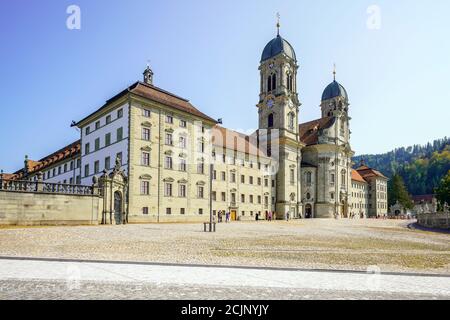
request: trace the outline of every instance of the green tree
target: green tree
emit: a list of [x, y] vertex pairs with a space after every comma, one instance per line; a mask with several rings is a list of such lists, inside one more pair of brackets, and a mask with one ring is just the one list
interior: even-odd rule
[[450, 205], [450, 169], [446, 175], [447, 176], [444, 176], [439, 185], [435, 190], [436, 195], [438, 200], [441, 204], [444, 204], [445, 202]]
[[399, 174], [395, 174], [389, 182], [388, 189], [388, 195], [389, 205], [394, 205], [397, 201], [404, 207], [409, 209], [413, 209], [413, 203], [409, 194], [405, 186], [403, 179]]

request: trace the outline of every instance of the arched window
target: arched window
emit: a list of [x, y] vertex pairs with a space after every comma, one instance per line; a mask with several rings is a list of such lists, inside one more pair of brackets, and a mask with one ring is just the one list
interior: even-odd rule
[[267, 90], [268, 92], [272, 91], [272, 76], [269, 76], [267, 80]]
[[273, 128], [274, 124], [274, 115], [272, 114], [271, 113], [268, 117], [268, 128]]
[[312, 184], [312, 176], [311, 172], [307, 172], [306, 175], [306, 182], [307, 186], [311, 186]]
[[272, 90], [275, 90], [277, 86], [277, 83], [276, 74], [273, 74], [272, 77]]

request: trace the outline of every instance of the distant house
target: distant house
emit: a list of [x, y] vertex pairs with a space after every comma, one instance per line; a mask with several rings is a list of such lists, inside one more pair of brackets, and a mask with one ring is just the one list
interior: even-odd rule
[[[418, 195], [412, 196], [412, 198], [414, 205], [413, 212], [418, 213], [433, 213], [437, 212], [437, 199], [435, 195], [433, 194], [428, 194], [424, 195]], [[424, 210], [428, 212], [423, 212]]]

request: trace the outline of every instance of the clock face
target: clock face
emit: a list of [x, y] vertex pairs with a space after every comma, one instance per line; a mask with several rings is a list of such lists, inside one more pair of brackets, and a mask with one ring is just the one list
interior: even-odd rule
[[267, 106], [270, 108], [272, 108], [274, 105], [274, 100], [273, 99], [269, 99], [267, 102]]

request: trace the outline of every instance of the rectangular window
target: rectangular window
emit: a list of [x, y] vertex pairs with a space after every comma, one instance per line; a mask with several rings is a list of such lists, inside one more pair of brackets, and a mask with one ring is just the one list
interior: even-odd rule
[[69, 181], [69, 182], [72, 186], [73, 182], [73, 178], [70, 178]]
[[236, 174], [235, 173], [231, 173], [231, 181], [232, 183], [236, 183]]
[[79, 185], [81, 184], [81, 177], [79, 174], [76, 178], [76, 184]]
[[111, 169], [110, 164], [110, 157], [106, 157], [105, 160], [105, 168], [106, 170], [110, 170]]
[[80, 169], [81, 167], [81, 159], [77, 159], [77, 168]]
[[117, 118], [122, 118], [123, 116], [123, 109], [119, 109], [117, 113]]
[[184, 120], [180, 120], [180, 127], [185, 128], [187, 127], [187, 122]]
[[245, 195], [243, 194], [241, 194], [241, 202], [244, 203], [245, 203]]
[[257, 179], [257, 183], [260, 187], [262, 183], [262, 179], [260, 178]]
[[172, 157], [168, 156], [166, 156], [165, 159], [165, 168], [168, 169], [172, 169], [173, 167], [173, 161]]
[[106, 124], [110, 124], [111, 122], [111, 115], [108, 115], [106, 118]]
[[90, 126], [86, 127], [85, 131], [85, 135], [89, 135], [90, 133], [90, 127], [88, 127]]
[[142, 140], [149, 141], [150, 141], [151, 137], [150, 139], [150, 129], [148, 128], [142, 128]]
[[198, 215], [203, 215], [203, 209], [200, 208], [198, 212], [200, 214]]
[[179, 147], [182, 149], [186, 149], [186, 138], [182, 136], [180, 137], [179, 138]]
[[245, 183], [245, 176], [243, 175], [241, 175], [241, 183]]
[[261, 204], [262, 200], [262, 197], [260, 196], [258, 196], [258, 204]]
[[185, 172], [186, 172], [186, 168], [187, 168], [186, 164], [186, 160], [181, 158], [180, 159], [180, 171]]
[[149, 195], [149, 181], [141, 181], [141, 195]]
[[111, 143], [111, 133], [107, 133], [105, 136], [105, 146], [109, 146]]
[[94, 164], [94, 174], [98, 174], [100, 172], [99, 161], [95, 161]]
[[235, 193], [231, 193], [231, 201], [234, 205], [236, 202], [236, 194]]
[[226, 181], [226, 172], [221, 172], [221, 179], [222, 181]]
[[95, 151], [99, 150], [100, 148], [100, 139], [98, 138], [96, 139], [95, 140]]
[[165, 140], [165, 144], [171, 146], [173, 145], [173, 137], [171, 133], [166, 133]]
[[215, 170], [213, 171], [213, 175], [212, 179], [215, 180], [217, 179], [217, 171]]
[[146, 152], [142, 152], [142, 162], [141, 164], [145, 166], [149, 166], [150, 164], [150, 153]]
[[202, 199], [203, 197], [204, 199], [204, 187], [200, 186], [198, 188], [198, 198]]
[[74, 161], [71, 161], [70, 164], [70, 170], [71, 172], [74, 168]]
[[87, 177], [89, 176], [89, 165], [88, 164], [86, 165], [85, 166], [84, 174], [86, 178]]
[[268, 187], [268, 179], [264, 179], [264, 186], [267, 187]]
[[66, 173], [68, 171], [68, 167], [67, 163], [65, 164], [64, 165], [64, 172]]
[[117, 129], [117, 141], [121, 141], [123, 138], [123, 127], [121, 127]]
[[198, 147], [198, 152], [203, 153], [204, 153], [205, 147], [205, 146], [204, 142], [199, 142]]
[[173, 124], [173, 116], [167, 115], [166, 118], [166, 123], [171, 124]]
[[186, 198], [187, 194], [187, 186], [183, 184], [180, 184], [179, 187], [179, 197]]
[[149, 213], [148, 207], [143, 207], [142, 210], [143, 215], [148, 215]]
[[214, 190], [211, 195], [212, 196], [212, 200], [215, 201], [216, 201], [216, 193]]
[[295, 171], [296, 170], [292, 169], [290, 171], [290, 181], [291, 185], [294, 185], [295, 183]]
[[226, 194], [227, 193], [223, 192], [221, 194], [221, 201], [225, 202], [226, 200]]
[[253, 205], [254, 200], [254, 196], [252, 195], [250, 195], [249, 198], [250, 203], [252, 203]]
[[200, 174], [204, 174], [204, 163], [199, 163], [197, 167], [197, 173]]
[[58, 174], [60, 175], [62, 172], [62, 168], [60, 167], [62, 166], [58, 167]]
[[145, 117], [149, 118], [151, 115], [151, 111], [147, 109], [142, 109], [142, 115]]
[[91, 144], [87, 143], [85, 145], [85, 155], [89, 154], [90, 152], [90, 145]]
[[168, 197], [172, 197], [172, 184], [170, 183], [165, 183], [165, 196]]
[[97, 131], [100, 127], [100, 121], [97, 121], [95, 124], [95, 128]]
[[171, 208], [166, 208], [166, 213], [167, 215], [171, 215], [172, 213], [172, 212]]
[[249, 179], [249, 184], [253, 185], [254, 180], [253, 176], [250, 176]]
[[180, 214], [183, 215], [185, 214], [185, 208], [180, 208]]

